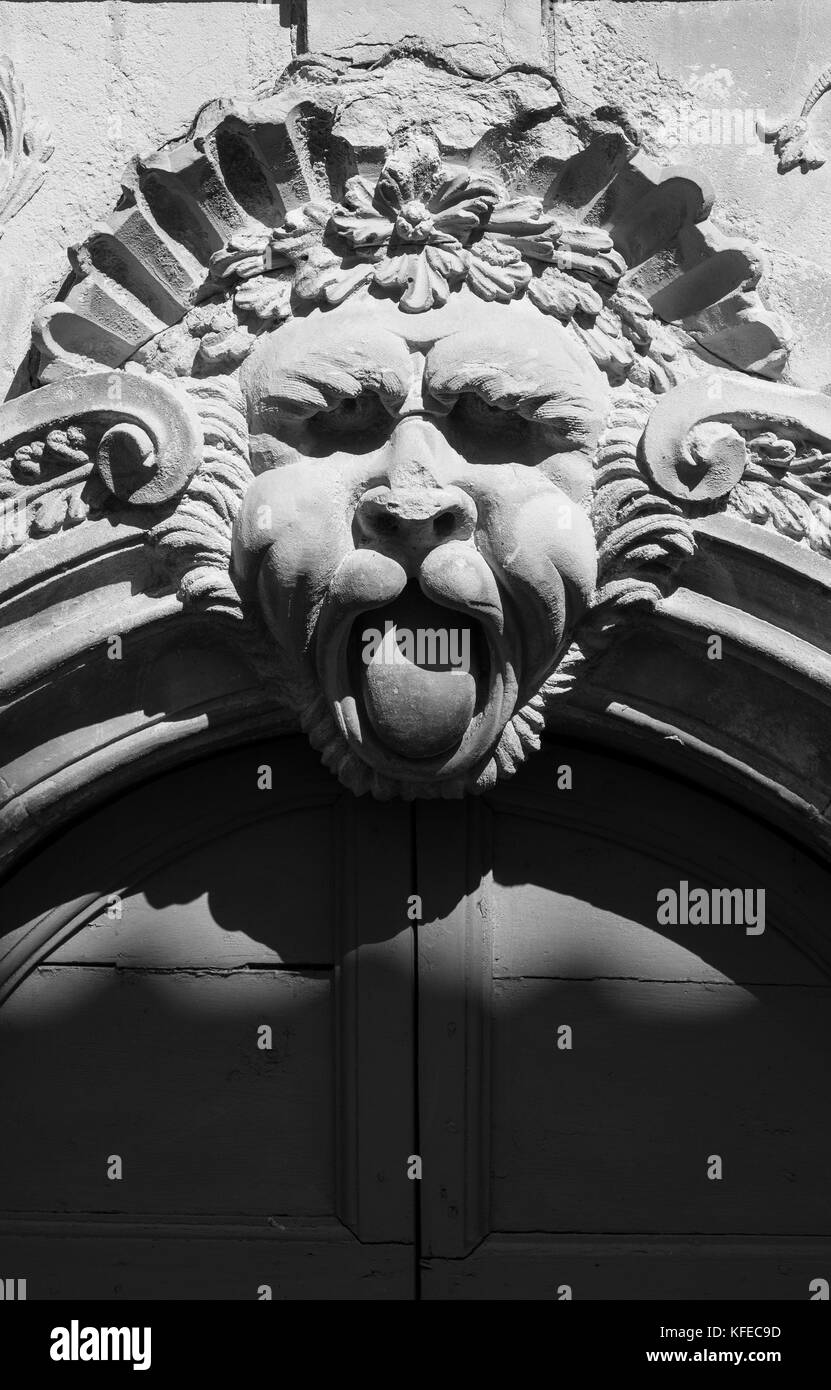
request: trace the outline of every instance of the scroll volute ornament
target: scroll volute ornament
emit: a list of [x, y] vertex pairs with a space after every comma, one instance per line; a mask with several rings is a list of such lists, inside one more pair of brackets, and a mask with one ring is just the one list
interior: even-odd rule
[[[659, 400], [647, 423], [641, 445], [642, 459], [649, 477], [669, 498], [695, 506], [710, 507], [725, 499], [743, 480], [752, 461], [748, 438], [769, 432], [781, 440], [806, 445], [824, 454], [831, 450], [831, 399], [827, 395], [725, 373], [681, 385]], [[783, 458], [782, 472], [787, 471], [788, 457]]]
[[[184, 392], [170, 381], [128, 372], [101, 371], [73, 377], [5, 403], [0, 410], [0, 454], [11, 459], [9, 479], [1, 484], [2, 494], [31, 511], [50, 493], [65, 491], [71, 484], [80, 487], [95, 474], [110, 493], [122, 505], [151, 508], [168, 502], [182, 492], [202, 459], [203, 435], [197, 410]], [[61, 455], [60, 467], [39, 465], [45, 447]]]

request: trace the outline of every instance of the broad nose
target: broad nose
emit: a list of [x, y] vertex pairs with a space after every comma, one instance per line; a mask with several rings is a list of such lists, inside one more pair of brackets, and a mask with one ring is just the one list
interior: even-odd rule
[[372, 545], [403, 560], [420, 560], [435, 547], [450, 541], [465, 541], [473, 535], [477, 519], [476, 507], [471, 498], [458, 487], [443, 487], [401, 488], [380, 486], [365, 492], [355, 512], [356, 539], [360, 545]]

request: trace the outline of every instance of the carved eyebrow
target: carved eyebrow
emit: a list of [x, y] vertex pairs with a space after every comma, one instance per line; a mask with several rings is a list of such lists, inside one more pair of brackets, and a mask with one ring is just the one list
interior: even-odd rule
[[553, 325], [546, 325], [540, 346], [532, 340], [526, 325], [486, 333], [482, 330], [463, 330], [441, 340], [428, 352], [424, 379], [425, 391], [442, 403], [452, 403], [460, 394], [475, 393], [492, 406], [514, 411], [532, 422], [556, 424], [560, 433], [575, 447], [593, 447], [608, 409], [608, 398], [602, 380], [588, 359], [585, 368], [580, 360], [581, 346], [566, 337], [555, 336]]
[[391, 412], [397, 410], [406, 398], [414, 372], [407, 347], [398, 336], [378, 327], [369, 327], [365, 320], [354, 324], [351, 334], [349, 318], [329, 321], [298, 320], [280, 330], [270, 352], [252, 364], [247, 383], [248, 396], [260, 409], [273, 409], [286, 420], [303, 420], [323, 410], [332, 409], [345, 400], [356, 398], [366, 391], [375, 392]]

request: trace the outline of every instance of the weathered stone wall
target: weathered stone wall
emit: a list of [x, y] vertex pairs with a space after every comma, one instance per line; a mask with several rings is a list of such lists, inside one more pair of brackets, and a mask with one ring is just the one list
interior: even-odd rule
[[[553, 57], [560, 81], [593, 104], [614, 99], [629, 108], [655, 155], [691, 165], [710, 176], [716, 195], [716, 220], [726, 231], [752, 239], [767, 256], [766, 299], [790, 321], [795, 336], [789, 375], [801, 384], [822, 389], [831, 379], [831, 244], [827, 233], [831, 206], [831, 163], [803, 175], [799, 169], [779, 176], [774, 151], [755, 138], [754, 125], [760, 113], [769, 121], [797, 115], [815, 79], [831, 64], [831, 6], [824, 0], [653, 0], [556, 0], [548, 7], [553, 17]], [[818, 102], [811, 129], [818, 143], [831, 151], [831, 98]]]
[[130, 156], [150, 150], [188, 126], [200, 105], [216, 96], [251, 91], [291, 59], [291, 32], [282, 6], [261, 6], [255, 3], [110, 3], [106, 1], [40, 4], [8, 0], [0, 5], [0, 51], [10, 55], [25, 88], [32, 113], [48, 121], [55, 146], [43, 188], [7, 229], [3, 240], [0, 309], [5, 329], [0, 347], [0, 392], [6, 389], [26, 347], [33, 309], [51, 299], [68, 271], [66, 247], [82, 240], [93, 223], [104, 218], [118, 199], [121, 172]]
[[[446, 47], [458, 62], [486, 73], [508, 62], [553, 63], [562, 83], [590, 105], [613, 101], [627, 106], [653, 152], [705, 171], [713, 181], [719, 225], [756, 242], [769, 258], [766, 299], [791, 322], [795, 341], [788, 375], [801, 385], [821, 388], [831, 380], [831, 248], [827, 234], [831, 166], [778, 175], [774, 150], [757, 140], [752, 128], [760, 111], [769, 119], [797, 113], [814, 80], [831, 61], [831, 9], [826, 0], [590, 0], [472, 0], [470, 4], [401, 0], [319, 0], [262, 4], [249, 0], [185, 3], [102, 0], [49, 4], [4, 0], [0, 4], [0, 52], [11, 56], [34, 114], [51, 125], [55, 148], [43, 187], [5, 230], [0, 278], [0, 392], [6, 394], [26, 350], [33, 313], [54, 296], [68, 269], [65, 251], [113, 208], [126, 159], [183, 131], [200, 105], [216, 96], [256, 92], [298, 51], [341, 51], [370, 62], [390, 43], [418, 31]], [[831, 148], [831, 97], [817, 104], [812, 133]]]

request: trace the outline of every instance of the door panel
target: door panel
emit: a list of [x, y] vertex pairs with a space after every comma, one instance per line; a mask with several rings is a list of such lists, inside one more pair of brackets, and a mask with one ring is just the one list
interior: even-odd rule
[[586, 1237], [540, 1234], [533, 1236], [492, 1234], [464, 1260], [430, 1260], [422, 1272], [422, 1297], [427, 1300], [560, 1300], [567, 1297], [584, 1300], [726, 1300], [807, 1300], [810, 1283], [819, 1276], [827, 1278], [829, 1245], [828, 1239], [801, 1238], [797, 1240], [715, 1240], [704, 1237]]
[[[14, 1118], [0, 1158], [0, 1263], [28, 1281], [28, 1297], [258, 1298], [267, 1285], [273, 1298], [410, 1298], [414, 1290], [415, 1193], [405, 1171], [413, 1145], [413, 953], [406, 912], [410, 873], [410, 813], [404, 806], [385, 808], [344, 796], [302, 740], [289, 739], [235, 750], [132, 791], [63, 834], [3, 886], [0, 906], [8, 945], [8, 993], [0, 1012], [3, 1114]], [[259, 768], [272, 766], [274, 792], [259, 790]]]
[[[831, 1209], [825, 1177], [831, 1165], [831, 1131], [825, 1115], [831, 1036], [831, 990], [821, 951], [829, 892], [828, 874], [794, 846], [728, 805], [659, 774], [575, 748], [548, 752], [481, 804], [418, 808], [417, 865], [426, 921], [419, 931], [424, 1297], [809, 1298], [808, 1282], [831, 1269]], [[747, 934], [742, 925], [658, 926], [657, 893], [686, 879], [693, 886], [764, 888], [767, 920], [761, 935]], [[453, 1104], [447, 1090], [464, 1029], [483, 1038], [486, 1054]], [[557, 791], [557, 768], [569, 761], [573, 789]], [[714, 1155], [722, 1162], [722, 1177], [708, 1177]]]
[[320, 870], [335, 865], [337, 852], [335, 816], [301, 808], [285, 816], [252, 822], [240, 828], [227, 827], [212, 840], [205, 834], [191, 851], [147, 874], [138, 889], [123, 896], [118, 917], [104, 906], [88, 925], [50, 953], [50, 963], [110, 965], [160, 970], [190, 967], [196, 959], [207, 969], [230, 970], [247, 966], [276, 968], [287, 963], [303, 963], [327, 969], [333, 968], [336, 884], [333, 873]]
[[266, 1285], [273, 1300], [409, 1300], [413, 1295], [413, 1253], [397, 1244], [361, 1245], [339, 1220], [274, 1218], [273, 1223], [201, 1222], [110, 1220], [87, 1216], [81, 1221], [50, 1217], [48, 1221], [4, 1222], [0, 1247], [4, 1268], [28, 1271], [28, 1299], [242, 1300], [264, 1298]]
[[[334, 1210], [332, 1007], [331, 971], [310, 979], [289, 971], [205, 972], [200, 965], [193, 973], [97, 969], [87, 966], [42, 966], [9, 998], [1, 1014], [5, 1074], [16, 1078], [13, 1125], [4, 1146], [3, 1208], [8, 1212], [103, 1212], [140, 1214], [253, 1216], [273, 1214], [278, 1193], [282, 1215], [326, 1216]], [[258, 1028], [264, 1022], [273, 1028], [273, 1049], [258, 1049]], [[110, 1155], [121, 1157], [123, 1178], [109, 1180]]]
[[[533, 1231], [813, 1234], [827, 1205], [825, 1176], [831, 1166], [831, 1138], [821, 1122], [827, 1095], [831, 990], [788, 990], [676, 982], [522, 980], [498, 982], [493, 1000], [494, 1123], [491, 1218], [494, 1230]], [[558, 1051], [557, 1030], [562, 1022], [573, 1030], [573, 1051]], [[709, 1155], [720, 1155], [724, 1174], [719, 1181], [707, 1177]]]

